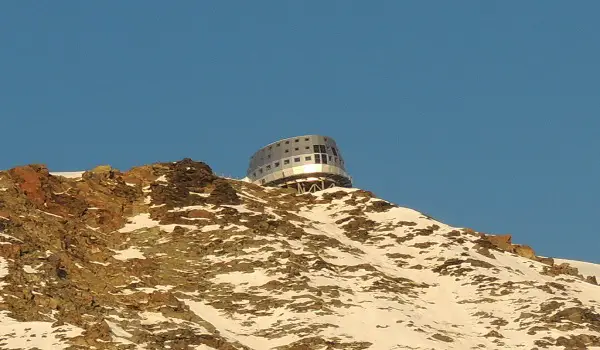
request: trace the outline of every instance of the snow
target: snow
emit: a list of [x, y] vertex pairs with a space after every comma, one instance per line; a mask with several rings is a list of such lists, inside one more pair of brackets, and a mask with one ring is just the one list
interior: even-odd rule
[[241, 191], [238, 195], [243, 198], [246, 198], [252, 201], [255, 201], [261, 203], [266, 204], [269, 202], [265, 200], [257, 197], [254, 195], [246, 191]]
[[81, 178], [84, 172], [86, 171], [73, 171], [71, 172], [50, 172], [50, 175], [57, 176], [61, 176], [67, 178], [75, 179], [77, 178]]
[[204, 344], [202, 344], [197, 346], [193, 349], [196, 350], [214, 350], [215, 348], [210, 347]]
[[23, 268], [24, 272], [29, 273], [27, 274], [32, 274], [40, 272], [35, 268], [34, 268], [29, 265], [24, 265]]
[[8, 317], [5, 310], [0, 313], [0, 338], [2, 349], [30, 349], [51, 350], [66, 349], [70, 347], [63, 339], [73, 338], [83, 334], [84, 330], [69, 324], [59, 327], [53, 328], [51, 322], [20, 322]]
[[62, 218], [64, 217], [55, 214], [44, 211], [38, 209], [37, 211], [38, 211], [44, 214], [58, 218], [64, 219]]
[[210, 193], [204, 193], [190, 192], [190, 194], [195, 195], [202, 197], [209, 197], [210, 195]]
[[201, 232], [208, 232], [221, 229], [220, 228], [220, 225], [216, 224], [211, 224], [213, 225], [208, 225], [204, 226], [201, 228]]
[[19, 242], [23, 242], [23, 241], [19, 239], [4, 233], [0, 233], [0, 238], [2, 238], [6, 239], [10, 241], [11, 240], [15, 240]]
[[146, 259], [143, 253], [136, 247], [130, 247], [124, 250], [112, 250], [117, 254], [113, 256], [115, 259], [124, 261], [132, 259]]
[[249, 210], [244, 204], [240, 204], [238, 205], [221, 205], [222, 207], [226, 207], [235, 209], [240, 213], [250, 213], [255, 214], [255, 211]]
[[124, 233], [132, 232], [139, 229], [145, 228], [149, 228], [159, 226], [159, 222], [151, 219], [149, 213], [142, 213], [130, 218], [128, 223], [122, 228], [117, 231]]
[[109, 321], [105, 319], [105, 321], [111, 330], [112, 334], [112, 340], [115, 342], [126, 345], [133, 344], [130, 340], [126, 339], [132, 337], [132, 334], [129, 333], [123, 329], [117, 324], [113, 322]]
[[[1, 281], [4, 277], [8, 276], [9, 272], [8, 268], [8, 264], [6, 260], [2, 257], [0, 257], [0, 291], [4, 286], [8, 285], [6, 283]], [[0, 301], [2, 301], [2, 299], [0, 296]]]
[[178, 299], [187, 305], [193, 313], [207, 321], [217, 328], [224, 337], [232, 340], [236, 340], [253, 349], [272, 349], [279, 345], [283, 345], [298, 339], [298, 337], [293, 335], [287, 335], [283, 337], [275, 339], [269, 339], [248, 334], [259, 330], [262, 326], [266, 327], [280, 319], [286, 319], [289, 315], [281, 314], [277, 317], [273, 317], [272, 323], [245, 327], [233, 322], [220, 311], [211, 306], [201, 302], [188, 299]]
[[599, 284], [600, 282], [600, 264], [579, 261], [575, 260], [559, 259], [554, 258], [555, 264], [569, 263], [568, 264], [578, 269], [580, 274], [584, 275], [584, 277], [591, 276], [595, 276]]
[[136, 231], [136, 230], [150, 228], [154, 227], [158, 227], [162, 230], [168, 232], [172, 232], [178, 226], [192, 230], [197, 228], [196, 226], [192, 225], [168, 224], [170, 225], [160, 225], [159, 221], [151, 219], [149, 213], [142, 213], [128, 219], [131, 221], [122, 228], [117, 231], [123, 233], [128, 233]]
[[261, 286], [273, 280], [285, 279], [286, 275], [281, 273], [274, 275], [269, 275], [265, 269], [254, 269], [254, 271], [246, 272], [235, 271], [224, 274], [220, 274], [210, 280], [215, 284], [224, 283], [234, 284], [236, 292], [243, 292], [248, 287], [254, 287]]
[[[538, 339], [584, 333], [586, 330], [562, 331], [551, 328], [533, 335], [526, 332], [533, 325], [518, 319], [522, 313], [536, 313], [542, 303], [564, 294], [564, 308], [575, 306], [579, 300], [592, 308], [600, 308], [600, 287], [566, 276], [554, 277], [540, 274], [543, 264], [512, 254], [494, 251], [494, 258], [481, 255], [474, 248], [476, 237], [462, 234], [460, 243], [455, 243], [446, 233], [457, 229], [408, 208], [395, 207], [380, 213], [366, 210], [376, 199], [364, 200], [355, 205], [345, 204], [346, 197], [329, 203], [300, 206], [289, 212], [302, 218], [302, 222], [286, 219], [285, 211], [274, 207], [283, 204], [281, 196], [270, 203], [245, 190], [241, 195], [246, 204], [175, 208], [173, 212], [201, 209], [215, 213], [220, 224], [196, 225], [162, 225], [147, 213], [134, 215], [119, 232], [125, 233], [155, 227], [170, 233], [177, 226], [205, 233], [196, 237], [164, 235], [156, 242], [165, 246], [143, 247], [135, 246], [113, 251], [116, 260], [147, 259], [168, 256], [154, 261], [161, 263], [172, 259], [175, 265], [163, 264], [170, 278], [150, 284], [154, 275], [129, 276], [146, 286], [133, 288], [132, 281], [119, 287], [117, 296], [170, 291], [189, 307], [192, 312], [211, 325], [226, 339], [239, 342], [251, 349], [274, 349], [308, 337], [320, 337], [329, 341], [373, 343], [369, 350], [406, 349], [499, 349], [534, 348]], [[198, 319], [169, 317], [155, 308], [144, 311], [131, 309], [131, 315], [110, 316], [109, 324], [113, 341], [129, 345], [136, 341], [139, 326], [155, 335], [182, 327], [192, 327], [195, 332], [210, 333]], [[249, 228], [226, 221], [220, 212], [226, 206], [244, 214], [265, 213], [303, 229], [305, 233], [300, 239], [288, 239], [284, 235], [265, 232], [235, 233]], [[443, 275], [432, 270], [450, 258], [483, 262], [459, 276]], [[336, 221], [358, 215], [376, 223], [362, 242], [342, 227], [347, 224]], [[556, 264], [566, 262], [578, 268], [583, 275], [595, 275], [600, 281], [600, 265], [555, 258]], [[1, 328], [16, 324], [21, 328], [15, 341], [26, 339], [25, 326], [0, 318], [0, 334], [9, 334], [13, 330]], [[568, 294], [546, 292], [548, 282], [564, 284]], [[484, 336], [493, 328], [504, 336], [501, 345]], [[332, 188], [312, 195], [321, 199], [325, 193], [342, 191], [351, 194], [359, 189]], [[8, 275], [8, 262], [0, 257], [0, 290], [3, 277]], [[451, 337], [454, 342], [447, 343], [431, 338], [437, 333]], [[264, 210], [254, 211], [249, 209], [250, 202], [266, 203]], [[217, 239], [233, 249], [227, 252], [214, 246]], [[41, 322], [32, 329], [42, 332], [50, 325]], [[419, 234], [421, 229], [439, 226], [433, 233]], [[25, 273], [37, 273], [36, 267], [23, 265]], [[511, 292], [504, 293], [508, 282], [513, 283]], [[506, 323], [500, 327], [492, 323], [500, 319]], [[489, 278], [490, 282], [476, 282], [477, 278]], [[194, 349], [207, 350], [211, 347], [200, 345]], [[202, 285], [195, 290], [198, 278], [202, 278]], [[569, 278], [574, 282], [563, 282], [560, 278]], [[71, 329], [69, 334], [77, 334], [78, 329]], [[210, 254], [201, 247], [210, 246]], [[313, 267], [324, 262], [326, 267]], [[131, 241], [141, 236], [131, 235]], [[110, 263], [92, 262], [106, 266]]]
[[147, 311], [142, 313], [141, 312], [140, 316], [142, 319], [141, 324], [144, 325], [149, 325], [158, 324], [164, 322], [168, 322], [171, 320], [170, 319], [163, 316], [162, 313], [152, 312]]

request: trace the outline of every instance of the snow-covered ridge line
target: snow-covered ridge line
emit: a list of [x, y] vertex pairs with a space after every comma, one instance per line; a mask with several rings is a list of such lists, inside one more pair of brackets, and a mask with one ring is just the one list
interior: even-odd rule
[[568, 263], [567, 264], [578, 269], [579, 273], [585, 276], [595, 276], [599, 283], [600, 281], [600, 264], [593, 263], [574, 260], [553, 258], [556, 264]]
[[81, 178], [84, 172], [86, 171], [72, 171], [70, 172], [50, 172], [50, 175], [57, 176], [61, 176], [67, 178], [75, 179], [77, 178]]

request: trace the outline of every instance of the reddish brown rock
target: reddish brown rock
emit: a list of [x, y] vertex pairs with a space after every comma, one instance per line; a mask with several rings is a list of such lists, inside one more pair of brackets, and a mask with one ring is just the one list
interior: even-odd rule
[[46, 200], [46, 194], [44, 190], [46, 180], [49, 176], [49, 172], [45, 165], [30, 165], [26, 166], [18, 167], [12, 169], [8, 172], [11, 177], [15, 178], [19, 188], [27, 197], [32, 202], [39, 206], [43, 205]]
[[530, 259], [534, 259], [536, 256], [534, 251], [530, 246], [524, 245], [514, 245], [514, 253], [523, 257]]
[[512, 251], [512, 236], [508, 234], [504, 235], [485, 235], [484, 238], [494, 245], [496, 247], [502, 250], [508, 251]]
[[15, 244], [0, 244], [0, 256], [9, 259], [14, 259], [20, 256], [21, 250], [21, 245]]

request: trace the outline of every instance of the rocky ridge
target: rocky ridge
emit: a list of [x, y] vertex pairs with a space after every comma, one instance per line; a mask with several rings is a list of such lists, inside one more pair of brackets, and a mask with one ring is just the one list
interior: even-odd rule
[[451, 227], [415, 211], [378, 199], [370, 192], [357, 189], [332, 189], [315, 194], [299, 195], [288, 190], [268, 188], [216, 176], [207, 164], [186, 159], [178, 162], [147, 165], [122, 172], [105, 165], [73, 177], [54, 176], [42, 165], [31, 165], [0, 172], [0, 349], [451, 349], [600, 349], [600, 288], [597, 284], [600, 267], [594, 266], [579, 271], [577, 263], [537, 256], [531, 247], [512, 243], [510, 235], [489, 235], [469, 229]]

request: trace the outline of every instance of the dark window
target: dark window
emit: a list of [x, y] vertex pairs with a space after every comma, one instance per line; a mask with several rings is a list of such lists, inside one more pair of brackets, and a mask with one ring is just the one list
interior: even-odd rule
[[326, 154], [322, 154], [322, 163], [324, 164], [328, 164], [327, 156]]
[[280, 145], [280, 143], [277, 143], [276, 146], [279, 147]]
[[295, 142], [299, 142], [299, 139], [296, 139]]
[[332, 156], [329, 156], [329, 161], [332, 161]]
[[269, 146], [269, 150], [273, 149], [272, 148], [272, 146]]
[[321, 163], [321, 161], [320, 154], [316, 154], [314, 155], [315, 159], [315, 163], [317, 163], [317, 164]]
[[335, 162], [337, 163], [338, 162], [338, 158], [336, 156], [335, 158]]
[[280, 163], [281, 162], [275, 162], [274, 165], [274, 167], [279, 167]]
[[305, 161], [310, 161], [311, 160], [311, 156], [306, 156], [305, 159]]
[[259, 172], [262, 174], [263, 173], [263, 169], [261, 168], [259, 168]]
[[295, 159], [294, 157], [294, 162], [300, 162], [301, 158], [300, 157], [296, 157]]
[[271, 154], [268, 154], [267, 158], [271, 158]]
[[303, 140], [308, 141], [309, 141], [309, 138], [306, 138]]
[[310, 149], [310, 147], [308, 146], [306, 146], [305, 149]]
[[253, 174], [254, 178], [255, 177], [257, 176], [255, 171]]
[[319, 145], [313, 145], [314, 152], [316, 153], [320, 152], [320, 150]]
[[337, 157], [338, 155], [336, 150], [333, 146], [331, 149], [332, 149], [333, 154]]
[[298, 149], [296, 146], [295, 151], [299, 151], [299, 147]]
[[285, 153], [289, 153], [289, 150], [287, 149], [286, 148]]
[[284, 161], [284, 165], [286, 165], [290, 163], [290, 161], [291, 160], [287, 159], [285, 160]]
[[262, 179], [261, 182], [261, 184], [265, 184], [266, 180], [264, 179]]
[[289, 144], [289, 141], [285, 141], [285, 144]]
[[322, 153], [326, 153], [326, 149], [325, 145], [320, 145], [320, 152]]
[[271, 165], [267, 165], [266, 168], [268, 170], [272, 169], [271, 168]]
[[328, 139], [326, 138], [324, 138], [325, 143]]

